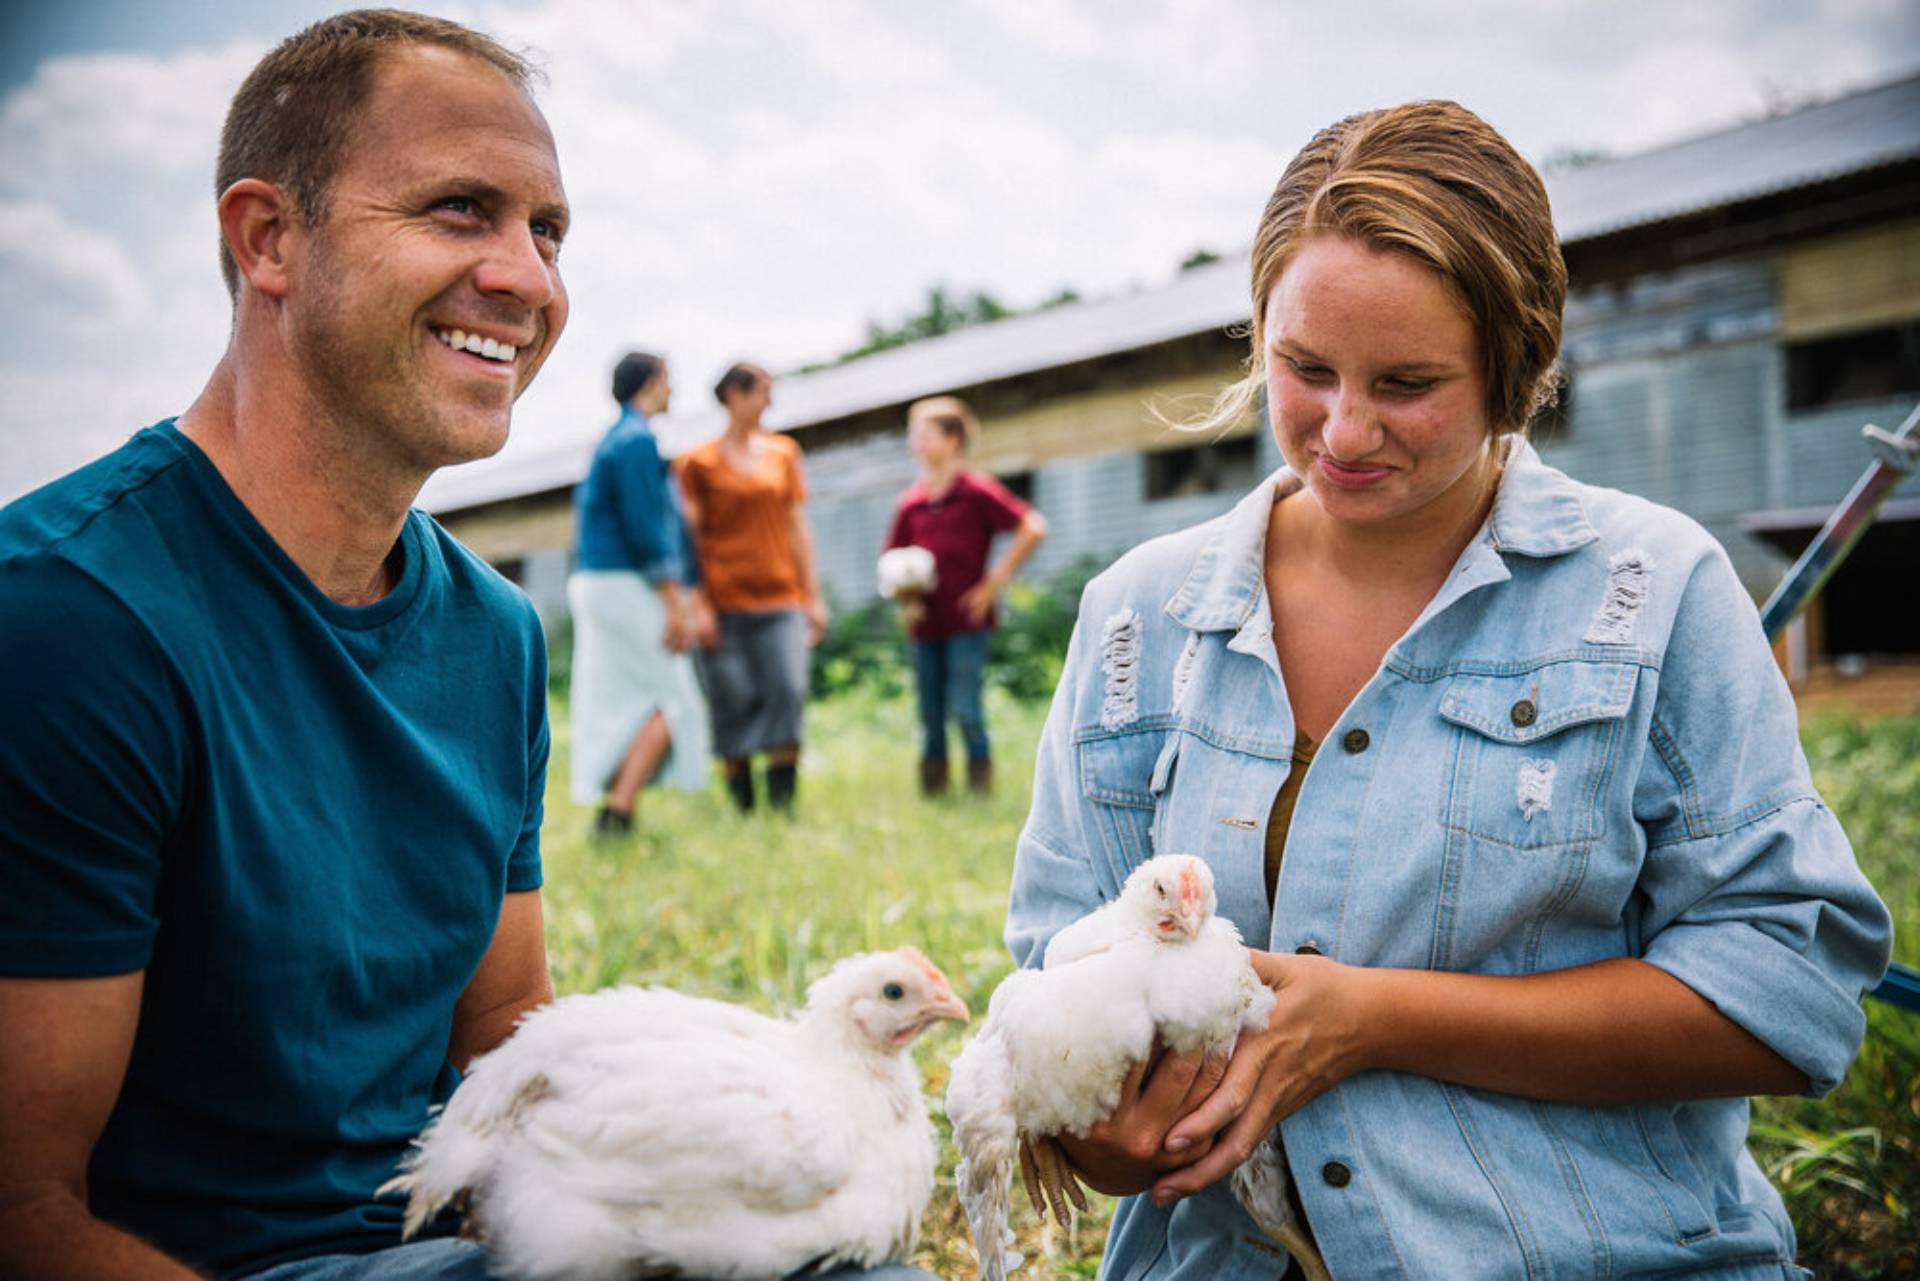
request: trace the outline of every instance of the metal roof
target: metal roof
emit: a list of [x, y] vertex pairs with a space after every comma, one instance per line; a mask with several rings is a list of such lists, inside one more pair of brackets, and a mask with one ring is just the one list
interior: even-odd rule
[[1736, 126], [1616, 160], [1552, 174], [1547, 183], [1563, 242], [1573, 242], [1782, 192], [1920, 156], [1920, 75], [1769, 119]]
[[[1920, 156], [1920, 75], [1770, 119], [1741, 125], [1620, 159], [1548, 175], [1547, 184], [1563, 242], [1577, 241], [1796, 188]], [[768, 426], [790, 430], [936, 394], [1243, 323], [1250, 315], [1245, 253], [1182, 273], [1167, 285], [968, 328], [831, 368], [782, 377]], [[583, 477], [603, 428], [596, 425], [589, 434], [441, 471], [424, 488], [419, 502], [430, 511], [445, 512], [569, 486]], [[715, 410], [657, 420], [663, 447], [671, 455], [718, 433], [725, 417]]]

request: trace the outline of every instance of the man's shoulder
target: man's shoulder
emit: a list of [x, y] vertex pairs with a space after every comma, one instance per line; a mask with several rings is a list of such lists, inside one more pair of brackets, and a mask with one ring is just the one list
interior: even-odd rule
[[416, 507], [408, 515], [415, 522], [423, 542], [432, 547], [454, 590], [469, 594], [488, 615], [524, 635], [541, 636], [542, 629], [536, 608], [524, 590], [463, 544], [428, 513]]
[[111, 541], [126, 523], [144, 523], [153, 518], [149, 508], [174, 471], [189, 460], [168, 422], [141, 431], [121, 447], [0, 508], [0, 561], [56, 555], [80, 541]]

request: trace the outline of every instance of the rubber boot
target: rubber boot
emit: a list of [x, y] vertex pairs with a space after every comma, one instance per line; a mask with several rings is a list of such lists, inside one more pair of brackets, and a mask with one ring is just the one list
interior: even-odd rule
[[984, 796], [991, 793], [993, 785], [993, 768], [991, 758], [969, 759], [968, 766], [968, 786], [971, 793]]
[[947, 757], [923, 757], [920, 762], [919, 771], [920, 788], [924, 796], [932, 797], [946, 794], [949, 784], [949, 767]]
[[789, 762], [782, 764], [769, 763], [766, 769], [767, 798], [771, 808], [782, 813], [791, 814], [797, 785], [797, 763]]
[[753, 811], [755, 804], [755, 791], [751, 768], [749, 767], [727, 776], [726, 782], [728, 791], [739, 811], [744, 814]]
[[629, 836], [633, 827], [633, 816], [629, 813], [622, 813], [603, 806], [596, 814], [592, 830], [592, 838], [597, 841], [617, 840]]

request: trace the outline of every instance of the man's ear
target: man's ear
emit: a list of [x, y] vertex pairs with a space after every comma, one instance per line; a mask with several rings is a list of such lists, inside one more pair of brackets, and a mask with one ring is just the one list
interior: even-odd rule
[[223, 240], [237, 267], [239, 277], [268, 297], [281, 298], [287, 293], [289, 276], [287, 258], [288, 238], [304, 226], [301, 213], [291, 196], [281, 187], [254, 177], [233, 182], [219, 197], [217, 211]]

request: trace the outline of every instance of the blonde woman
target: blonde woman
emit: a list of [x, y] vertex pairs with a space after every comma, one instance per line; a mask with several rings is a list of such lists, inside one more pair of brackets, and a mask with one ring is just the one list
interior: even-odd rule
[[1746, 1152], [1747, 1095], [1830, 1090], [1843, 1075], [1864, 1031], [1860, 1000], [1888, 962], [1891, 922], [1809, 779], [1792, 705], [1748, 598], [1719, 545], [1688, 518], [1635, 497], [1584, 485], [1542, 463], [1523, 436], [1530, 415], [1551, 393], [1567, 281], [1543, 184], [1503, 137], [1458, 104], [1426, 101], [1338, 121], [1289, 164], [1263, 215], [1252, 250], [1252, 371], [1225, 409], [1264, 398], [1285, 466], [1219, 520], [1140, 546], [1090, 585], [1039, 754], [1033, 809], [1019, 843], [1007, 934], [1017, 961], [1035, 965], [1056, 929], [1116, 894], [1128, 870], [1156, 850], [1199, 854], [1278, 1002], [1270, 1023], [1219, 1064], [1170, 1055], [1136, 1069], [1112, 1118], [1063, 1148], [1091, 1185], [1120, 1196], [1103, 1274], [1133, 1279], [1274, 1277], [1286, 1265], [1229, 1196], [1223, 1177], [1277, 1125], [1309, 1229], [1335, 1277], [1801, 1276], [1781, 1199]]

